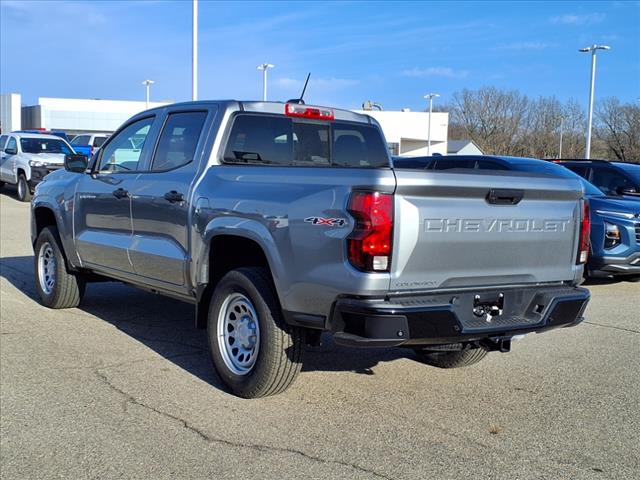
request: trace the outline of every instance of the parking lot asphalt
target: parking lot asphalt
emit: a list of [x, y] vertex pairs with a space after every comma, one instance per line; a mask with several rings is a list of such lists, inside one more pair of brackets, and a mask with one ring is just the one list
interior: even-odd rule
[[29, 238], [29, 205], [17, 202], [6, 187], [0, 195], [0, 478], [13, 479], [73, 478], [304, 479], [450, 479], [457, 478], [556, 479], [640, 478], [640, 283], [614, 282], [594, 284], [586, 322], [574, 328], [524, 337], [509, 354], [493, 353], [475, 367], [445, 371], [418, 363], [409, 349], [352, 350], [336, 346], [327, 338], [324, 346], [308, 350], [302, 374], [291, 389], [277, 397], [245, 401], [227, 394], [211, 369], [204, 333], [194, 328], [192, 306], [114, 283], [90, 284], [80, 309], [51, 311], [39, 305], [34, 287], [32, 251]]

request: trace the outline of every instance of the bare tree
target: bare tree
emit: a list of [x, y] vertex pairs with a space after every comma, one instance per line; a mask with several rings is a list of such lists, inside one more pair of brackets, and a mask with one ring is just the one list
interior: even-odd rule
[[640, 162], [640, 106], [629, 103], [623, 105], [617, 98], [611, 97], [599, 101], [596, 111], [597, 124], [594, 135], [603, 143], [606, 150], [605, 155], [624, 161]]
[[450, 121], [460, 133], [472, 140], [485, 152], [491, 154], [498, 154], [515, 155], [520, 154], [519, 141], [521, 134], [521, 126], [528, 110], [528, 99], [516, 91], [502, 91], [492, 87], [484, 87], [476, 91], [464, 90], [453, 94], [450, 115]]

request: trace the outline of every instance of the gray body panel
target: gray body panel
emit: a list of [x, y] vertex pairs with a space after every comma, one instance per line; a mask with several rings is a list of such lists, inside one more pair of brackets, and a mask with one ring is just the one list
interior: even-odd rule
[[[381, 298], [394, 293], [412, 293], [521, 284], [575, 284], [582, 275], [582, 267], [575, 265], [582, 190], [578, 182], [518, 175], [473, 175], [360, 168], [230, 165], [221, 163], [231, 115], [239, 110], [283, 114], [283, 103], [242, 103], [231, 101], [181, 104], [159, 108], [136, 116], [126, 124], [154, 113], [156, 117], [145, 146], [139, 172], [104, 175], [57, 172], [39, 185], [32, 205], [54, 210], [71, 266], [92, 270], [139, 286], [194, 300], [209, 280], [209, 266], [226, 254], [210, 250], [211, 240], [220, 235], [235, 235], [255, 241], [262, 249], [269, 264], [282, 308], [287, 311], [328, 317], [337, 298], [348, 296]], [[347, 258], [346, 238], [354, 228], [354, 220], [346, 210], [349, 197], [355, 189], [395, 194], [394, 234], [391, 271], [387, 273], [364, 273], [351, 266]], [[170, 112], [207, 109], [209, 113], [192, 164], [165, 173], [149, 172], [149, 166], [159, 132]], [[484, 199], [490, 188], [524, 189], [524, 199], [513, 206], [489, 205]], [[370, 117], [335, 109], [336, 119], [377, 125]], [[467, 221], [462, 228], [439, 232], [429, 220]], [[344, 225], [324, 226], [304, 222], [307, 217], [344, 218]], [[163, 194], [173, 191], [183, 194], [182, 202], [168, 202]], [[128, 190], [129, 197], [117, 200], [111, 192], [119, 187]], [[497, 231], [487, 227], [493, 220], [502, 221]], [[117, 131], [100, 150], [101, 154], [118, 135]]]

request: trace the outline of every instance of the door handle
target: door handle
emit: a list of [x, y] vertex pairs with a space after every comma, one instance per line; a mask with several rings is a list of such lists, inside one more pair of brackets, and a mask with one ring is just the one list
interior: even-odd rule
[[486, 201], [491, 204], [498, 205], [515, 205], [519, 203], [522, 199], [524, 195], [524, 190], [516, 189], [490, 189], [490, 190], [486, 197]]
[[183, 194], [174, 190], [171, 191], [166, 193], [165, 192], [164, 198], [171, 203], [181, 202], [185, 199], [184, 198]]
[[122, 188], [118, 188], [112, 192], [115, 198], [120, 199], [126, 198], [129, 196], [129, 192], [126, 190]]

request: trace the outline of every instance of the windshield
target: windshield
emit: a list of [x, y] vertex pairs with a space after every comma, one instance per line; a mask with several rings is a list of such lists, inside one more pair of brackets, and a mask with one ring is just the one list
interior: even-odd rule
[[640, 165], [638, 164], [620, 163], [616, 163], [616, 165], [627, 173], [636, 183], [636, 188], [640, 187]]
[[45, 138], [31, 138], [28, 137], [20, 139], [21, 148], [24, 153], [39, 154], [43, 153], [62, 154], [66, 155], [71, 153], [70, 149], [62, 140]]
[[514, 170], [546, 174], [561, 177], [578, 179], [582, 185], [586, 196], [605, 196], [599, 189], [579, 175], [568, 169], [563, 166], [550, 162], [535, 162], [531, 162], [514, 164]]

